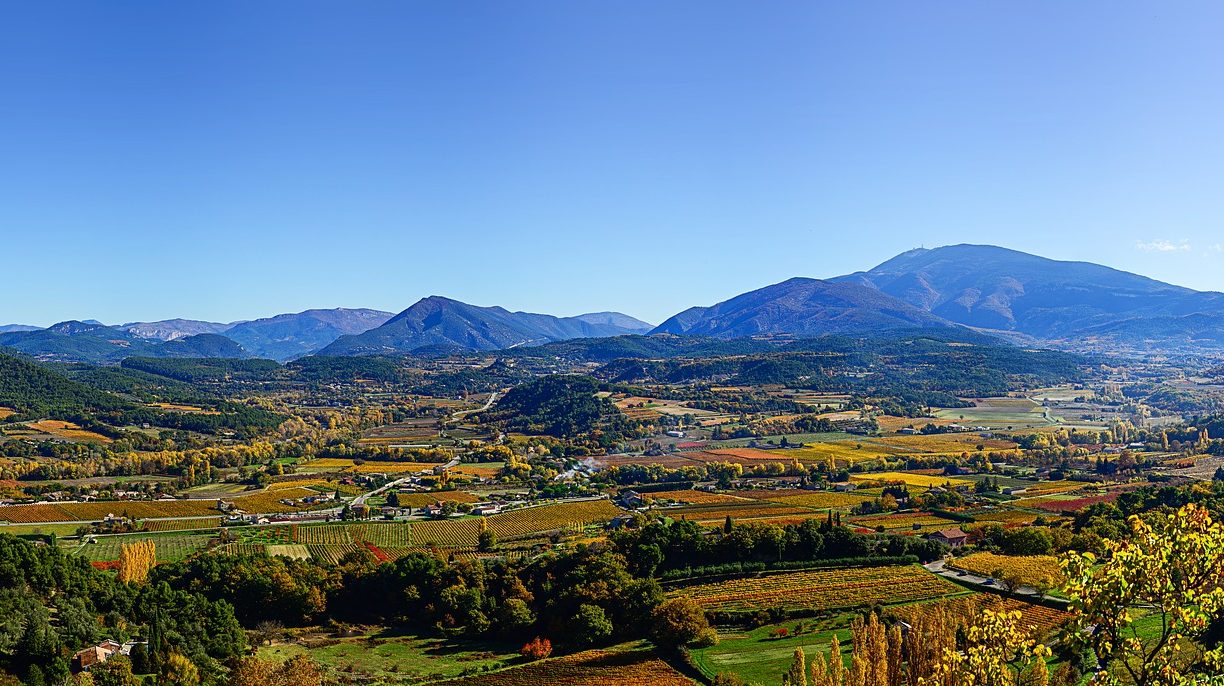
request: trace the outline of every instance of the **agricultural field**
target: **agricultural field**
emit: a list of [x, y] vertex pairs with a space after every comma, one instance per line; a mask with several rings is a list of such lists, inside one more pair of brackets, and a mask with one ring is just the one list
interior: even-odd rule
[[817, 570], [748, 576], [731, 580], [685, 587], [672, 591], [671, 595], [690, 597], [708, 611], [748, 611], [781, 607], [814, 611], [846, 609], [884, 603], [912, 602], [954, 595], [965, 592], [962, 588], [916, 565], [906, 566]]
[[1018, 580], [1023, 586], [1046, 587], [1060, 584], [1064, 578], [1056, 557], [1040, 555], [1030, 556], [1009, 556], [986, 552], [979, 552], [955, 559], [947, 565], [952, 568], [966, 571], [972, 574], [989, 577], [996, 576], [996, 572], [1001, 571], [1005, 576]]
[[269, 545], [265, 546], [266, 552], [269, 556], [281, 556], [304, 560], [310, 559], [311, 555], [306, 545], [298, 544], [280, 544], [278, 545]]
[[1021, 626], [1026, 626], [1034, 637], [1044, 636], [1070, 621], [1074, 617], [1070, 612], [1059, 610], [1013, 598], [1004, 598], [991, 593], [973, 593], [973, 594], [923, 603], [917, 603], [890, 608], [890, 613], [906, 621], [911, 621], [917, 616], [937, 608], [947, 611], [957, 622], [964, 623], [971, 620], [986, 608], [998, 611], [1021, 611]]
[[1003, 510], [995, 510], [978, 513], [970, 513], [976, 522], [985, 524], [992, 523], [1000, 524], [1006, 527], [1011, 526], [1019, 526], [1031, 524], [1039, 516], [1036, 513], [1012, 509], [1005, 509]]
[[693, 682], [650, 652], [642, 650], [623, 650], [617, 651], [593, 650], [536, 662], [516, 668], [441, 682], [440, 686], [536, 686], [540, 684], [558, 684], [569, 686], [693, 686]]
[[846, 522], [851, 525], [886, 533], [923, 533], [956, 527], [959, 523], [949, 519], [924, 512], [909, 513], [882, 514], [849, 518]]
[[779, 450], [773, 460], [788, 462], [798, 460], [802, 462], [821, 462], [826, 463], [831, 459], [836, 461], [839, 466], [846, 466], [891, 456], [899, 452], [864, 440], [839, 440], [831, 442], [811, 443], [802, 448]]
[[1119, 496], [1121, 491], [1110, 491], [1112, 492], [1085, 495], [1072, 493], [1058, 495], [1024, 498], [1014, 501], [1014, 505], [1026, 508], [1035, 508], [1054, 513], [1073, 512], [1097, 503], [1111, 502]]
[[699, 522], [712, 522], [721, 524], [727, 516], [737, 521], [795, 515], [808, 517], [823, 516], [824, 512], [805, 507], [791, 506], [765, 501], [747, 501], [742, 504], [722, 504], [698, 505], [675, 508], [669, 508], [658, 513], [674, 519], [684, 519]]
[[399, 493], [397, 497], [401, 507], [422, 508], [440, 502], [471, 503], [479, 502], [480, 498], [472, 493], [457, 491], [441, 491], [422, 493]]
[[92, 562], [98, 562], [119, 560], [121, 545], [147, 540], [152, 541], [156, 544], [156, 558], [159, 563], [180, 561], [199, 551], [206, 549], [212, 535], [208, 533], [167, 533], [165, 534], [101, 536], [94, 539], [98, 542], [78, 545], [74, 543], [76, 552]]
[[668, 501], [681, 502], [693, 505], [745, 503], [745, 498], [733, 495], [703, 491], [691, 489], [685, 490], [661, 491], [644, 493], [640, 494], [646, 501]]
[[600, 500], [572, 502], [528, 508], [492, 515], [487, 518], [489, 529], [500, 539], [510, 539], [523, 537], [542, 532], [563, 529], [580, 529], [592, 524], [604, 524], [624, 512], [607, 500]]
[[222, 521], [220, 517], [202, 517], [198, 518], [178, 519], [144, 520], [142, 524], [145, 531], [152, 532], [187, 531], [192, 530], [214, 529], [219, 527]]
[[829, 491], [810, 491], [796, 490], [758, 496], [752, 495], [762, 500], [787, 505], [815, 508], [848, 508], [856, 506], [871, 499], [870, 497], [849, 493]]
[[398, 423], [375, 427], [368, 430], [361, 436], [360, 443], [368, 445], [395, 445], [399, 444], [416, 445], [433, 444], [441, 441], [439, 420], [435, 418], [421, 418]]
[[[719, 642], [714, 646], [691, 649], [692, 662], [709, 679], [721, 673], [735, 673], [749, 683], [756, 683], [765, 686], [781, 686], [781, 676], [790, 667], [795, 649], [803, 649], [809, 665], [818, 653], [828, 658], [831, 640], [836, 636], [842, 645], [849, 646], [853, 643], [850, 628], [853, 614], [838, 614], [831, 617], [801, 620], [743, 630], [729, 627], [719, 631]], [[786, 630], [787, 636], [779, 636], [781, 628]]]
[[517, 646], [466, 642], [458, 640], [385, 633], [358, 637], [337, 639], [321, 636], [304, 636], [292, 642], [279, 642], [259, 649], [258, 656], [267, 660], [282, 661], [301, 655], [308, 655], [324, 670], [325, 683], [346, 683], [344, 679], [356, 679], [357, 683], [410, 684], [454, 677], [469, 669], [497, 668], [518, 658]]
[[991, 428], [1032, 428], [1051, 425], [1056, 423], [1043, 407], [1027, 398], [981, 398], [969, 400], [975, 405], [969, 408], [949, 408], [935, 410], [935, 417], [974, 426], [985, 426]]
[[16, 413], [13, 409], [5, 407], [0, 407], [0, 421], [7, 418]]
[[311, 496], [316, 496], [320, 493], [310, 488], [293, 487], [267, 491], [236, 497], [230, 501], [238, 508], [245, 512], [252, 513], [286, 513], [317, 508], [335, 507], [335, 503], [330, 500], [319, 505], [308, 507], [295, 504], [285, 504], [281, 500], [296, 500]]
[[123, 501], [18, 505], [0, 507], [0, 520], [16, 523], [29, 523], [75, 521], [99, 521], [105, 519], [107, 515], [128, 516], [139, 518], [201, 517], [217, 513], [215, 502], [200, 500], [168, 500], [164, 501]]
[[926, 475], [907, 472], [877, 472], [869, 473], [851, 474], [850, 479], [855, 482], [874, 482], [903, 483], [908, 486], [922, 488], [942, 487], [947, 485], [958, 486], [972, 485], [971, 481], [954, 477]]
[[113, 442], [110, 438], [94, 432], [82, 429], [77, 425], [71, 422], [54, 420], [42, 420], [28, 423], [24, 425], [35, 431], [66, 440], [102, 443], [106, 444]]

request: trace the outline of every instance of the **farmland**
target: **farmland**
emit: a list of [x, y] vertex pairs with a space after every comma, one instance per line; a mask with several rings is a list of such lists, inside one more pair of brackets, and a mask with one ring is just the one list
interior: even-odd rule
[[457, 676], [466, 669], [497, 668], [518, 658], [515, 647], [422, 636], [380, 633], [337, 640], [311, 634], [301, 635], [296, 642], [278, 643], [260, 648], [258, 654], [261, 658], [279, 662], [298, 656], [309, 656], [321, 666], [328, 683], [337, 683], [343, 678], [354, 678], [382, 684], [416, 683], [422, 680], [438, 680]]
[[28, 523], [66, 521], [99, 521], [112, 514], [118, 516], [124, 515], [138, 518], [198, 517], [217, 513], [215, 501], [191, 500], [166, 500], [162, 501], [130, 501], [17, 505], [0, 507], [0, 519], [15, 523]]
[[1004, 577], [1014, 579], [1023, 585], [1043, 588], [1056, 585], [1062, 582], [1063, 576], [1056, 557], [1039, 555], [1029, 556], [1013, 556], [1001, 555], [989, 552], [978, 552], [954, 560], [948, 566], [975, 574], [988, 577], [997, 576], [1000, 571]]
[[997, 611], [1019, 611], [1021, 615], [1020, 625], [1026, 627], [1036, 636], [1043, 636], [1069, 622], [1073, 616], [1068, 612], [1012, 598], [1003, 598], [990, 593], [975, 593], [973, 594], [938, 600], [931, 602], [910, 604], [891, 608], [890, 612], [903, 620], [910, 621], [916, 616], [930, 611], [938, 607], [945, 610], [958, 622], [965, 623], [972, 621], [983, 609], [991, 609]]
[[77, 441], [108, 443], [113, 442], [110, 438], [94, 432], [86, 430], [71, 422], [52, 420], [42, 420], [35, 422], [31, 422], [26, 424], [30, 429], [62, 439]]
[[86, 544], [80, 547], [80, 554], [92, 562], [119, 560], [121, 545], [139, 540], [150, 540], [156, 544], [156, 554], [158, 562], [173, 562], [182, 560], [189, 556], [206, 548], [211, 535], [206, 533], [167, 533], [162, 534], [98, 537], [95, 543]]
[[619, 651], [593, 650], [538, 662], [504, 671], [440, 682], [446, 686], [536, 686], [540, 684], [563, 684], [567, 686], [608, 686], [615, 684], [626, 686], [692, 686], [693, 682], [676, 671], [665, 662], [646, 651], [630, 650]]
[[901, 483], [911, 487], [926, 488], [940, 487], [949, 485], [954, 486], [970, 485], [969, 481], [952, 477], [940, 476], [934, 476], [904, 472], [878, 472], [874, 473], [851, 474], [851, 480], [858, 482], [874, 482]]
[[862, 607], [880, 603], [909, 602], [959, 594], [963, 589], [917, 566], [902, 566], [794, 572], [745, 577], [714, 583], [689, 586], [671, 593], [690, 597], [708, 611], [744, 611], [783, 607], [817, 611]]

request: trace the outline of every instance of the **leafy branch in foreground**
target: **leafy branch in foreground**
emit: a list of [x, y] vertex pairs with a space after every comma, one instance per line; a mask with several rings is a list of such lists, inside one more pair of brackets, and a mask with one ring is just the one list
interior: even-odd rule
[[1079, 622], [1076, 636], [1094, 652], [1101, 668], [1095, 682], [1112, 686], [1125, 683], [1140, 686], [1182, 686], [1186, 684], [1224, 684], [1224, 677], [1218, 676], [1224, 669], [1224, 646], [1205, 649], [1192, 640], [1204, 636], [1212, 620], [1224, 607], [1224, 589], [1219, 586], [1224, 573], [1224, 527], [1212, 520], [1207, 510], [1192, 503], [1170, 514], [1154, 514], [1145, 519], [1133, 515], [1129, 520], [1131, 535], [1124, 541], [1106, 541], [1106, 553], [1099, 559], [1091, 553], [1073, 553], [1063, 562], [1068, 581], [1066, 588]]

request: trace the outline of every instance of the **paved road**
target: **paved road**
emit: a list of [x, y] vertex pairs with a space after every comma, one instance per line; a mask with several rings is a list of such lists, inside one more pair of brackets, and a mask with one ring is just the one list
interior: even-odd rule
[[[946, 567], [945, 561], [941, 559], [925, 564], [924, 567], [933, 573], [968, 584], [1006, 592], [1005, 587], [992, 578], [959, 571]], [[1039, 593], [1036, 589], [1028, 586], [1020, 586], [1011, 594], [1016, 596], [1039, 597]], [[1053, 596], [1045, 595], [1044, 599], [1061, 602], [1065, 602], [1064, 600]]]

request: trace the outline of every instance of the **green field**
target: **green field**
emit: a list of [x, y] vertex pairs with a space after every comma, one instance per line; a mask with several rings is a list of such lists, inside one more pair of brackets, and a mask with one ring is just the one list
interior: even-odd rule
[[[831, 618], [791, 621], [780, 624], [765, 626], [743, 632], [720, 632], [720, 642], [714, 646], [692, 650], [691, 655], [695, 666], [711, 679], [719, 673], [730, 672], [737, 674], [749, 683], [759, 683], [765, 686], [777, 686], [781, 684], [781, 675], [790, 667], [795, 648], [802, 648], [809, 663], [819, 651], [828, 658], [830, 642], [835, 634], [842, 645], [843, 659], [848, 666], [852, 639], [849, 627], [853, 614], [842, 614]], [[785, 638], [773, 638], [772, 634], [783, 626], [793, 634]], [[793, 636], [796, 626], [802, 623], [808, 625], [809, 631]]]
[[965, 408], [944, 408], [935, 410], [934, 414], [937, 418], [952, 420], [974, 426], [980, 425], [995, 428], [1013, 427], [1018, 428], [1030, 428], [1050, 425], [1056, 422], [1048, 417], [1043, 407], [1025, 398], [986, 398], [969, 400], [977, 406]]
[[518, 646], [498, 645], [404, 635], [377, 634], [372, 636], [338, 639], [312, 639], [295, 643], [281, 643], [261, 648], [257, 655], [265, 659], [286, 660], [293, 656], [306, 654], [319, 663], [326, 673], [325, 681], [331, 683], [372, 683], [391, 684], [430, 681], [457, 676], [464, 672], [506, 666], [520, 659], [517, 653]]
[[74, 547], [82, 555], [91, 561], [109, 561], [119, 559], [121, 546], [143, 540], [152, 540], [156, 545], [156, 555], [158, 562], [173, 562], [182, 560], [194, 553], [206, 548], [209, 540], [215, 535], [211, 532], [174, 532], [176, 533], [102, 536], [95, 538], [97, 542]]

